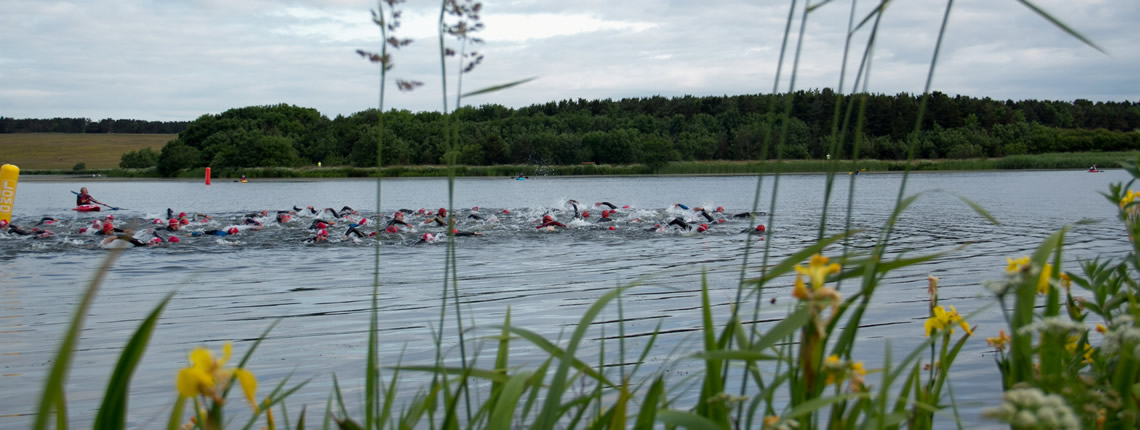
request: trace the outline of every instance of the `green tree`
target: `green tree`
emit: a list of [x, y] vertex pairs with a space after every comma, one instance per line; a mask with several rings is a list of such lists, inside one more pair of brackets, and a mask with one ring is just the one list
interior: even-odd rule
[[149, 168], [157, 165], [159, 157], [159, 153], [149, 148], [143, 148], [136, 151], [130, 151], [122, 154], [119, 166], [121, 168], [128, 169]]

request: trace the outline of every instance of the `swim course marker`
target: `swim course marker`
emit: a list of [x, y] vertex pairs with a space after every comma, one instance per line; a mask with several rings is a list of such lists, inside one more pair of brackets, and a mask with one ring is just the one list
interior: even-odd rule
[[4, 164], [0, 169], [0, 219], [10, 222], [12, 214], [19, 173], [19, 167], [9, 164]]

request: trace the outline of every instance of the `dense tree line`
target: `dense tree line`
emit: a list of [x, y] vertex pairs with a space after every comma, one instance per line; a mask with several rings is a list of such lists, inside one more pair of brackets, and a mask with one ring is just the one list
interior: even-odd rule
[[[922, 158], [974, 158], [1050, 152], [1140, 150], [1140, 104], [1128, 102], [999, 101], [932, 93], [920, 132], [913, 131], [922, 97], [908, 94], [841, 97], [826, 89], [783, 95], [760, 95], [560, 101], [514, 109], [496, 105], [460, 108], [449, 117], [437, 112], [387, 111], [383, 116], [383, 166], [441, 164], [449, 160], [468, 165], [524, 164], [637, 163], [656, 165], [682, 160], [761, 160], [766, 138], [787, 133], [779, 155], [787, 159], [820, 159], [830, 155], [836, 107], [865, 106], [862, 130], [857, 136], [853, 120], [840, 137], [845, 143], [841, 155], [848, 158], [857, 140], [861, 158], [902, 160], [913, 143]], [[161, 173], [171, 175], [182, 169], [209, 166], [227, 168], [312, 165], [376, 166], [377, 111], [369, 110], [330, 119], [311, 108], [278, 105], [239, 108], [198, 118], [161, 150], [156, 162]], [[132, 167], [142, 163], [153, 154], [130, 153]], [[778, 156], [771, 149], [766, 158]]]
[[96, 122], [86, 118], [19, 119], [0, 116], [0, 133], [121, 133], [144, 134], [173, 134], [181, 132], [189, 125], [189, 121], [149, 121], [130, 119], [105, 119]]

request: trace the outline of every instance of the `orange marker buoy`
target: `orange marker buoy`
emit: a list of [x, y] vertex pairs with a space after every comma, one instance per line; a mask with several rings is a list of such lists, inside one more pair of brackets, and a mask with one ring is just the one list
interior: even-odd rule
[[205, 185], [210, 185], [211, 181], [211, 168], [206, 166], [205, 171]]

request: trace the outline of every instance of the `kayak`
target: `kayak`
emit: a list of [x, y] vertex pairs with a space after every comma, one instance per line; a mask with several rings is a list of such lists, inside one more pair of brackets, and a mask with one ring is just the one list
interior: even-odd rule
[[1097, 173], [1102, 172], [1102, 170], [1096, 169], [1089, 169], [1088, 172], [1093, 173]]
[[79, 212], [96, 212], [101, 210], [100, 206], [96, 205], [81, 205], [73, 208], [72, 210]]

